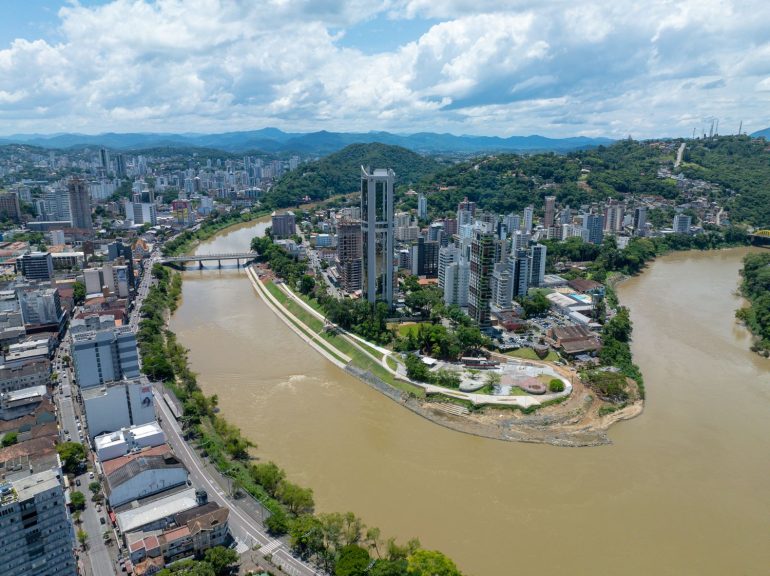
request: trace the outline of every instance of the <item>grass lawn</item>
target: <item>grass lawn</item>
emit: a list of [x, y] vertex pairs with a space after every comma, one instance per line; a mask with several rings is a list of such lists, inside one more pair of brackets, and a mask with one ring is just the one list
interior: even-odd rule
[[399, 336], [403, 337], [407, 336], [410, 331], [415, 330], [415, 335], [419, 325], [422, 324], [430, 324], [430, 322], [424, 322], [420, 323], [412, 322], [405, 323], [399, 324], [398, 330]]
[[[394, 387], [419, 397], [424, 397], [424, 390], [407, 382], [397, 380], [376, 360], [370, 357], [360, 349], [342, 336], [326, 332], [322, 321], [314, 316], [293, 300], [271, 281], [264, 285], [288, 310], [307, 326], [308, 328], [298, 327], [306, 332], [310, 331], [316, 333], [327, 343], [332, 354], [336, 350], [349, 356], [357, 367], [367, 370], [390, 385]], [[359, 343], [378, 358], [382, 356], [375, 350]]]
[[[529, 348], [521, 348], [516, 350], [510, 351], [505, 353], [505, 355], [518, 358], [530, 360], [541, 360], [534, 351], [533, 349]], [[550, 350], [544, 361], [553, 362], [559, 359], [558, 354], [552, 350]]]

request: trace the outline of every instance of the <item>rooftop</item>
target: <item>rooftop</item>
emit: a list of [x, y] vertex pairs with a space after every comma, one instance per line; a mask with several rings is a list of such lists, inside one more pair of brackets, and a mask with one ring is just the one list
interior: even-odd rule
[[157, 456], [162, 456], [170, 451], [170, 446], [165, 443], [158, 446], [145, 448], [139, 451], [130, 453], [102, 463], [103, 473], [108, 476], [120, 468], [121, 468], [130, 462], [140, 457]]
[[174, 456], [169, 451], [161, 455], [142, 455], [129, 461], [122, 466], [114, 470], [110, 473], [106, 475], [109, 491], [146, 471], [155, 470], [169, 469], [173, 468], [186, 470], [183, 464]]
[[134, 508], [130, 508], [117, 514], [117, 523], [122, 533], [128, 533], [148, 524], [173, 516], [178, 513], [197, 506], [196, 492], [195, 488], [191, 488], [154, 500]]

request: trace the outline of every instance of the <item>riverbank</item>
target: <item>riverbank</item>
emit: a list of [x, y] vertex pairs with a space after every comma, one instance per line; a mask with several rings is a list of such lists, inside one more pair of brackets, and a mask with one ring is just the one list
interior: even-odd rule
[[[258, 455], [279, 464], [293, 481], [312, 487], [319, 512], [354, 509], [364, 520], [401, 540], [419, 534], [424, 546], [450, 552], [463, 570], [475, 575], [509, 575], [511, 559], [500, 553], [526, 536], [527, 546], [517, 546], [516, 569], [554, 576], [565, 573], [564, 557], [576, 575], [616, 571], [621, 564], [633, 576], [670, 571], [716, 576], [740, 569], [748, 573], [760, 572], [769, 557], [762, 547], [768, 517], [757, 499], [767, 499], [768, 489], [757, 454], [767, 450], [768, 439], [760, 425], [766, 421], [767, 361], [749, 352], [749, 334], [733, 321], [740, 300], [734, 297], [743, 250], [667, 255], [618, 287], [619, 300], [632, 310], [634, 358], [644, 372], [648, 394], [643, 416], [610, 428], [613, 445], [593, 450], [565, 450], [542, 444], [494, 441], [456, 432], [422, 418], [333, 365], [308, 347], [256, 296], [244, 270], [191, 269], [183, 273], [184, 295], [170, 326], [186, 349], [203, 392], [218, 395], [221, 413], [259, 445]], [[240, 251], [264, 226], [253, 226], [236, 234], [225, 233], [199, 247], [198, 253]], [[614, 553], [598, 555], [574, 534], [596, 533]], [[553, 555], [554, 538], [559, 540], [560, 554]]]
[[[289, 481], [285, 471], [271, 461], [259, 461], [256, 452], [257, 446], [219, 413], [217, 395], [205, 396], [197, 382], [197, 376], [190, 368], [187, 350], [177, 342], [176, 335], [170, 328], [170, 319], [181, 298], [182, 279], [180, 274], [156, 264], [151, 273], [158, 282], [151, 288], [142, 308], [143, 318], [138, 335], [144, 371], [155, 380], [159, 380], [181, 405], [183, 415], [180, 421], [190, 446], [196, 450], [202, 460], [208, 460], [222, 476], [230, 479], [230, 491], [236, 500], [247, 495], [254, 499], [253, 506], [263, 508], [269, 514], [262, 524], [271, 537], [281, 537], [297, 557], [302, 558], [308, 567], [315, 566], [332, 575], [338, 562], [344, 562], [346, 554], [366, 555], [370, 566], [387, 573], [402, 573], [408, 563], [428, 555], [455, 569], [454, 562], [440, 552], [423, 550], [415, 538], [402, 547], [393, 539], [383, 540], [377, 527], [368, 527], [352, 513], [316, 513], [312, 490]], [[357, 527], [357, 535], [351, 540], [339, 532], [343, 524]], [[386, 554], [371, 554], [385, 548]], [[279, 561], [276, 568], [286, 564]], [[272, 560], [269, 553], [264, 559]]]
[[747, 307], [740, 308], [736, 313], [736, 317], [750, 330], [754, 337], [751, 350], [766, 358], [770, 357], [770, 252], [745, 255], [743, 262], [743, 267], [741, 271], [742, 281], [740, 291], [749, 303]]
[[202, 222], [197, 230], [186, 230], [164, 245], [163, 250], [165, 256], [176, 256], [188, 253], [199, 244], [232, 227], [264, 218], [270, 214], [270, 210], [247, 212], [243, 213], [235, 211], [225, 214], [214, 214]]
[[[643, 402], [637, 393], [634, 400], [621, 407], [613, 407], [602, 401], [569, 370], [549, 364], [572, 384], [572, 394], [536, 405], [477, 405], [472, 401], [459, 398], [460, 394], [448, 389], [438, 392], [439, 387], [419, 385], [398, 376], [397, 371], [389, 367], [385, 356], [379, 359], [357, 342], [349, 342], [341, 349], [339, 337], [325, 334], [323, 321], [308, 315], [271, 289], [273, 277], [265, 268], [252, 268], [246, 270], [252, 287], [273, 312], [300, 338], [333, 364], [403, 406], [431, 422], [452, 430], [481, 437], [507, 441], [541, 443], [569, 447], [599, 446], [611, 443], [606, 431], [616, 422], [636, 417], [642, 412]], [[351, 357], [351, 347], [359, 349], [355, 359]]]

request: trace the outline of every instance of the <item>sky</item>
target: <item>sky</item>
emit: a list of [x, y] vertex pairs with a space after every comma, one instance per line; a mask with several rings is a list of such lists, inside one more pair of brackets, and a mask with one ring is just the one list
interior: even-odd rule
[[275, 127], [294, 132], [386, 130], [406, 134], [425, 131], [498, 136], [538, 134], [552, 137], [593, 136], [648, 138], [693, 135], [719, 119], [719, 133], [736, 133], [741, 122], [746, 132], [770, 127], [770, 2], [763, 0], [177, 0], [1, 0], [0, 5], [0, 133], [219, 132]]

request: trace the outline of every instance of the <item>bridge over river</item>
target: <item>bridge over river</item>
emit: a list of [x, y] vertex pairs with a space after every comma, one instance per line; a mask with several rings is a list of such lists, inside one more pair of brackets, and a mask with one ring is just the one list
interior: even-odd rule
[[220, 268], [223, 261], [230, 261], [235, 260], [239, 267], [242, 261], [250, 262], [258, 256], [257, 252], [252, 251], [250, 252], [228, 253], [209, 254], [189, 255], [166, 257], [160, 259], [160, 263], [165, 265], [172, 264], [181, 264], [198, 261], [199, 267], [203, 268], [203, 262], [217, 261]]

